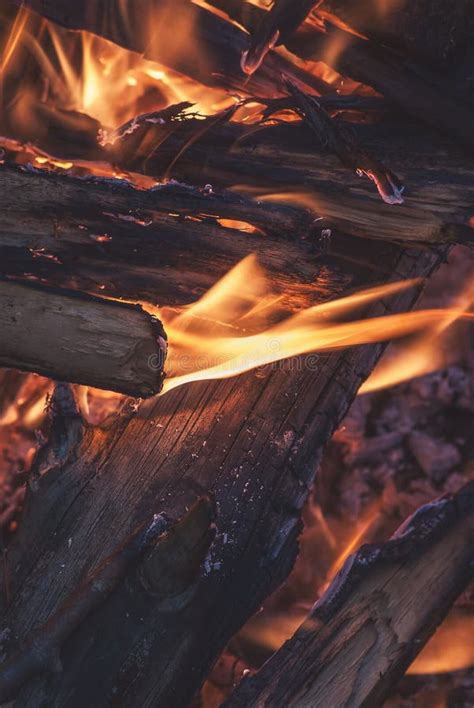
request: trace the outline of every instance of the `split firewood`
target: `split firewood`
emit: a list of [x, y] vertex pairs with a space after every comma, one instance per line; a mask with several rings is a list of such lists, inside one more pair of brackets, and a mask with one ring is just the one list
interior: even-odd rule
[[[143, 404], [135, 415], [123, 415], [106, 431], [87, 427], [75, 450], [51, 472], [35, 475], [36, 483], [28, 492], [21, 524], [9, 552], [10, 604], [3, 608], [0, 636], [7, 659], [27, 644], [34, 631], [56, 615], [73, 594], [157, 507], [172, 518], [181, 518], [196, 499], [210, 492], [216, 503], [216, 538], [206, 554], [203, 542], [200, 569], [184, 573], [183, 580], [160, 592], [158, 599], [139, 590], [135, 582], [128, 583], [129, 601], [110, 598], [64, 642], [61, 652], [63, 672], [40, 677], [24, 686], [17, 699], [19, 706], [35, 706], [43, 699], [59, 708], [76, 708], [91, 704], [127, 706], [161, 705], [186, 706], [190, 701], [229, 639], [287, 575], [296, 557], [301, 511], [323, 447], [383, 349], [373, 345], [301, 362], [289, 362], [223, 381], [207, 381], [176, 389]], [[441, 257], [430, 250], [403, 254], [398, 247], [378, 243], [365, 249], [372, 260], [364, 275], [365, 284], [407, 277], [428, 276]], [[334, 298], [361, 284], [355, 262], [327, 260], [321, 264], [321, 279], [316, 285], [323, 302], [329, 290]], [[417, 298], [412, 288], [368, 309], [367, 315], [407, 310]], [[362, 258], [363, 243], [357, 245], [354, 258]], [[153, 586], [157, 574], [149, 572], [147, 585]], [[203, 635], [206, 639], [206, 652], [202, 651]]]
[[67, 381], [144, 397], [157, 393], [161, 389], [166, 348], [165, 335], [160, 321], [149, 315], [140, 307], [107, 300], [70, 291], [63, 291], [31, 284], [0, 280], [0, 366], [30, 371], [61, 381]]
[[473, 578], [474, 505], [474, 485], [470, 483], [454, 496], [446, 497], [419, 509], [387, 543], [362, 546], [348, 561], [291, 640], [275, 653], [256, 675], [243, 681], [225, 705], [229, 708], [260, 706], [317, 706], [325, 704], [332, 706], [380, 706], [446, 615], [454, 602]]

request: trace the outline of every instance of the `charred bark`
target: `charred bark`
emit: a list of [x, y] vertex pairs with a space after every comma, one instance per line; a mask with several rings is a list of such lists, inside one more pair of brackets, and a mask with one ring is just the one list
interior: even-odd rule
[[[301, 366], [294, 362], [224, 381], [193, 384], [146, 403], [132, 417], [121, 416], [108, 431], [88, 428], [67, 461], [36, 475], [35, 489], [29, 494], [20, 530], [10, 553], [10, 603], [3, 616], [3, 650], [10, 658], [38, 628], [54, 616], [87, 575], [93, 572], [157, 508], [178, 519], [196, 498], [210, 492], [216, 500], [216, 538], [199, 570], [188, 570], [178, 588], [172, 583], [135, 605], [134, 580], [128, 576], [128, 601], [117, 605], [106, 603], [104, 626], [97, 615], [88, 617], [62, 646], [62, 673], [32, 680], [22, 691], [16, 705], [82, 706], [86, 704], [186, 706], [229, 638], [288, 574], [296, 554], [301, 510], [324, 443], [344, 414], [362, 379], [369, 374], [383, 347], [371, 346], [303, 362]], [[378, 268], [382, 262], [392, 278], [426, 276], [440, 259], [433, 252], [402, 254], [398, 248], [382, 245], [370, 247], [365, 273], [343, 265], [323, 268], [317, 288], [341, 295], [348, 288], [385, 279]], [[381, 314], [388, 305], [393, 312], [411, 305], [416, 297], [413, 291], [398, 295], [389, 304], [372, 307], [366, 314]], [[206, 652], [202, 651], [203, 634], [206, 638]]]
[[48, 288], [36, 285], [9, 281], [0, 281], [0, 366], [11, 367], [40, 374], [61, 381], [67, 381], [120, 392], [130, 395], [148, 397], [161, 389], [166, 348], [164, 331], [159, 320], [149, 315], [139, 306], [134, 306], [73, 292]]
[[[274, 126], [260, 134], [257, 150], [251, 142], [242, 144], [230, 152], [213, 150], [211, 139], [194, 147], [175, 164], [174, 174], [182, 179], [202, 183], [234, 184], [237, 173], [241, 183], [264, 195], [279, 193], [283, 201], [301, 201], [300, 207], [241, 197], [234, 194], [170, 184], [150, 190], [136, 190], [127, 183], [97, 179], [86, 180], [9, 167], [0, 169], [0, 206], [4, 215], [0, 229], [0, 251], [3, 273], [18, 276], [29, 275], [54, 285], [83, 289], [100, 294], [145, 299], [161, 305], [185, 304], [195, 300], [247, 254], [256, 253], [272, 282], [290, 307], [310, 304], [321, 265], [317, 257], [326, 242], [320, 237], [333, 229], [365, 239], [430, 244], [472, 240], [474, 232], [471, 227], [473, 184], [465, 157], [427, 136], [420, 142], [418, 132], [390, 131], [391, 142], [386, 141], [387, 131], [366, 142], [369, 150], [383, 160], [401, 179], [405, 187], [403, 205], [385, 205], [369, 181], [360, 179], [317, 143], [317, 139], [300, 125], [280, 128]], [[328, 247], [353, 259], [359, 243], [356, 239], [336, 236], [334, 231]], [[159, 174], [168, 158], [162, 150], [147, 162], [149, 171]]]
[[304, 706], [335, 705], [380, 706], [446, 615], [455, 600], [468, 585], [473, 576], [474, 506], [474, 486], [472, 482], [453, 497], [443, 498], [418, 510], [386, 544], [363, 546], [347, 560], [343, 568], [293, 637], [275, 654], [254, 677], [244, 680], [226, 704], [230, 708], [240, 706]]

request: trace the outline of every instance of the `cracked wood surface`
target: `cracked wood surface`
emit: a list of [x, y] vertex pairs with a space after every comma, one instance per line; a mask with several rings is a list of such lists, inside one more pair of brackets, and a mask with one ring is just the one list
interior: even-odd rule
[[[7, 656], [60, 607], [70, 593], [120, 544], [150, 511], [159, 508], [177, 519], [198, 497], [211, 492], [216, 501], [216, 536], [192, 593], [149, 604], [136, 618], [139, 630], [132, 644], [121, 643], [121, 651], [109, 656], [97, 636], [91, 646], [90, 631], [74, 635], [63, 649], [63, 673], [35, 680], [22, 691], [17, 706], [79, 706], [88, 705], [187, 706], [227, 641], [289, 573], [297, 552], [297, 538], [301, 529], [300, 513], [325, 443], [347, 410], [362, 380], [369, 374], [384, 347], [368, 346], [305, 361], [302, 366], [293, 361], [227, 380], [189, 385], [143, 404], [132, 417], [122, 416], [109, 430], [87, 429], [77, 449], [49, 470], [28, 495], [23, 521], [9, 557], [11, 604], [3, 612], [3, 650]], [[380, 245], [369, 249], [365, 271], [344, 282], [325, 271], [334, 296], [358, 284], [403, 277], [427, 276], [440, 259], [432, 251], [401, 252], [396, 246]], [[412, 290], [368, 309], [370, 315], [412, 307], [418, 294]], [[126, 631], [127, 617], [117, 617], [117, 632]]]

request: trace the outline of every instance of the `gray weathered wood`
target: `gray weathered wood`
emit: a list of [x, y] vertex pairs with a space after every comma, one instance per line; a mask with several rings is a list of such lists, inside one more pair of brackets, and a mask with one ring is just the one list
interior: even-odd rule
[[34, 372], [61, 381], [67, 381], [120, 392], [130, 395], [148, 397], [161, 389], [166, 348], [164, 331], [159, 320], [148, 314], [140, 307], [77, 293], [24, 283], [0, 280], [0, 366]]

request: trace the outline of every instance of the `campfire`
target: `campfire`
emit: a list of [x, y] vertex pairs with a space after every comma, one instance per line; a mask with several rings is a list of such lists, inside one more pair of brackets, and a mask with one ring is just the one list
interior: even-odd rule
[[17, 706], [373, 706], [472, 705], [473, 560], [472, 333], [474, 290], [473, 70], [470, 43], [474, 20], [468, 2], [384, 0], [251, 0], [4, 0], [0, 7], [0, 348], [1, 622], [0, 702]]

